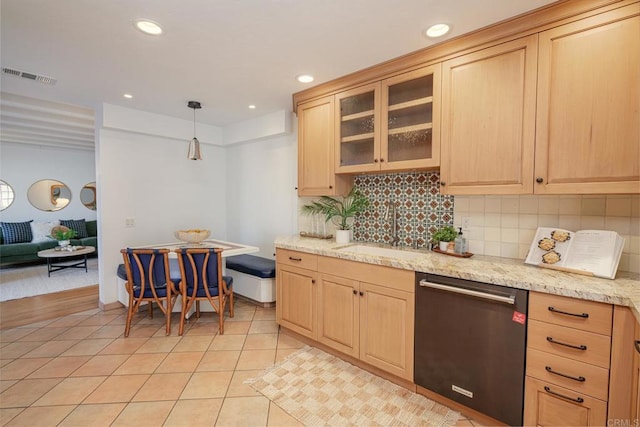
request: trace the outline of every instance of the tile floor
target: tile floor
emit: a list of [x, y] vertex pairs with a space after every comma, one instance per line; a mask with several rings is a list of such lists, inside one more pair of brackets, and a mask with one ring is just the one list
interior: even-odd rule
[[[153, 318], [148, 318], [145, 309], [136, 315], [128, 338], [123, 337], [126, 309], [120, 309], [103, 312], [97, 309], [0, 332], [0, 426], [119, 426], [124, 425], [147, 426], [296, 426], [300, 424], [276, 405], [244, 383], [247, 379], [255, 376], [304, 345], [299, 341], [279, 332], [275, 319], [275, 309], [264, 309], [242, 301], [236, 301], [234, 318], [225, 320], [225, 335], [217, 335], [217, 317], [212, 313], [203, 313], [202, 317], [188, 324], [182, 337], [177, 335], [179, 317], [174, 313], [171, 336], [165, 336], [162, 313], [156, 310]], [[473, 426], [472, 420], [462, 419], [458, 426]]]

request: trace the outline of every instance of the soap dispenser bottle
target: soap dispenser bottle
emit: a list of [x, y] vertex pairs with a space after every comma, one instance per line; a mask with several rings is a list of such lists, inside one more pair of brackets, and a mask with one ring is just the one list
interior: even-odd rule
[[467, 251], [467, 240], [463, 235], [462, 229], [460, 226], [459, 231], [459, 232], [454, 242], [454, 249], [455, 253], [462, 254], [466, 253]]

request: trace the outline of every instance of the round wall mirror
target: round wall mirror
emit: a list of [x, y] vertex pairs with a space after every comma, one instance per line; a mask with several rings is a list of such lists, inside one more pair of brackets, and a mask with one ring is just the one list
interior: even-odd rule
[[85, 185], [82, 189], [80, 193], [80, 199], [83, 205], [89, 209], [94, 211], [97, 209], [96, 198], [96, 182], [92, 182]]
[[15, 194], [13, 188], [9, 184], [4, 181], [0, 180], [0, 211], [7, 209], [13, 202], [15, 198]]
[[37, 209], [50, 212], [60, 210], [67, 206], [71, 200], [71, 190], [63, 183], [56, 180], [45, 179], [36, 182], [29, 187], [27, 195], [29, 202]]

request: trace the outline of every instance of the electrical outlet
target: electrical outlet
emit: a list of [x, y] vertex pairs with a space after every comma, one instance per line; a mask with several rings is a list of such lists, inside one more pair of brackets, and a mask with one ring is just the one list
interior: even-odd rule
[[469, 229], [470, 225], [470, 222], [471, 218], [469, 217], [462, 217], [462, 221], [461, 222], [462, 228], [466, 230]]
[[135, 218], [126, 218], [125, 221], [126, 227], [135, 227]]

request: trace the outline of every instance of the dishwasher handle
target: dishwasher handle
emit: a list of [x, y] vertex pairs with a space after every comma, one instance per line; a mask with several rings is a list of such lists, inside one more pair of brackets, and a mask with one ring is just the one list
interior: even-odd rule
[[419, 286], [457, 293], [465, 295], [472, 296], [485, 299], [508, 304], [513, 305], [515, 304], [515, 296], [513, 295], [507, 297], [468, 289], [451, 286], [430, 282], [426, 280], [420, 280]]

